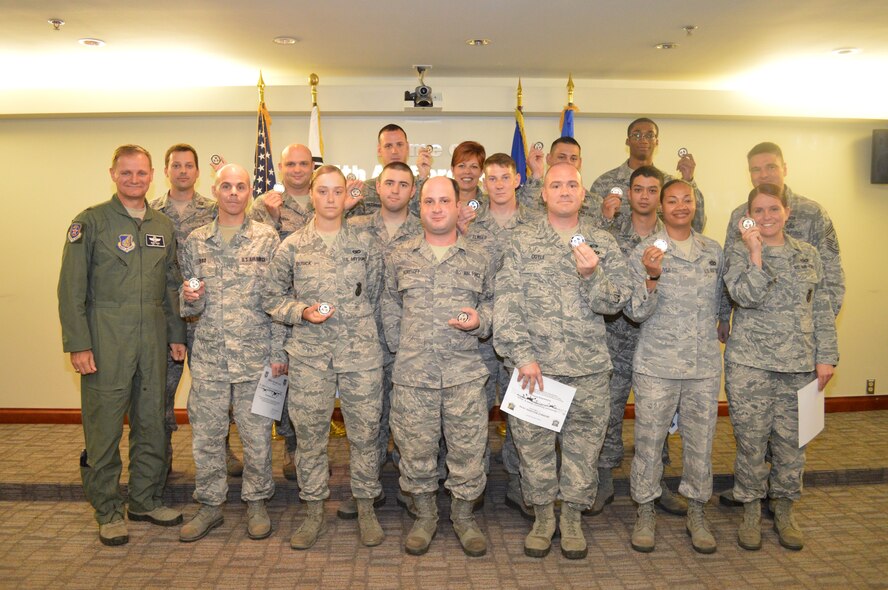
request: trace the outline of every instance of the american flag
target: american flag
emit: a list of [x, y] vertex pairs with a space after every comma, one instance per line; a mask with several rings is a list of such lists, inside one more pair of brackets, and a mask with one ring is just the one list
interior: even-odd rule
[[264, 102], [260, 102], [258, 113], [258, 126], [254, 162], [254, 169], [253, 194], [254, 198], [271, 190], [276, 182], [275, 170], [272, 157], [272, 149], [269, 131], [271, 119]]

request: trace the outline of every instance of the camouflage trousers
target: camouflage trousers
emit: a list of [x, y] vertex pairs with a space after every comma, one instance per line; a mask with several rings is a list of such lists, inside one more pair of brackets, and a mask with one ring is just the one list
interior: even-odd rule
[[[610, 383], [610, 410], [607, 430], [599, 457], [598, 468], [614, 469], [620, 467], [624, 456], [624, 448], [622, 434], [626, 407], [632, 386], [632, 360], [637, 347], [639, 331], [622, 323], [621, 331], [611, 330], [607, 323], [606, 341], [613, 366], [613, 371]], [[666, 437], [662, 452], [663, 465], [670, 465], [668, 437]]]
[[[739, 501], [746, 502], [767, 497], [799, 499], [802, 491], [802, 479], [805, 462], [805, 448], [798, 448], [798, 406], [797, 391], [817, 377], [814, 372], [794, 373], [781, 373], [763, 370], [731, 362], [725, 362], [725, 385], [737, 449], [734, 468], [735, 473], [734, 498]], [[769, 492], [769, 468], [766, 461], [766, 450], [769, 444], [771, 449], [770, 488]]]
[[394, 385], [390, 420], [395, 441], [401, 453], [400, 468], [400, 487], [411, 494], [437, 492], [439, 472], [438, 467], [439, 447], [442, 435], [446, 442], [447, 452], [446, 463], [448, 471], [445, 487], [457, 498], [464, 500], [474, 500], [482, 494], [487, 483], [483, 462], [488, 436], [488, 415], [483, 389], [487, 376], [461, 384], [444, 388], [429, 388]]
[[[560, 434], [509, 415], [509, 424], [520, 459], [521, 484], [525, 502], [534, 505], [544, 505], [560, 499], [569, 503], [582, 510], [590, 508], [595, 499], [598, 487], [598, 457], [607, 427], [609, 398], [608, 391], [610, 371], [579, 377], [567, 377], [551, 376], [558, 381], [577, 389]], [[559, 475], [557, 465], [556, 442], [560, 442], [561, 452], [561, 467]]]
[[500, 400], [507, 388], [510, 380], [511, 372], [507, 370], [503, 363], [503, 359], [497, 355], [492, 344], [492, 337], [480, 342], [479, 349], [484, 363], [490, 373], [490, 377], [485, 385], [484, 391], [487, 405], [488, 412], [492, 409], [496, 403], [497, 399], [497, 391], [499, 390]]
[[218, 506], [226, 501], [228, 490], [225, 440], [229, 430], [229, 408], [233, 409], [232, 413], [243, 445], [244, 466], [241, 498], [246, 501], [269, 499], [274, 495], [275, 487], [272, 475], [271, 456], [271, 430], [272, 420], [252, 413], [250, 408], [259, 380], [240, 383], [217, 382], [193, 379], [188, 401], [188, 413], [193, 435], [193, 456], [196, 469], [194, 499], [203, 504]]
[[351, 490], [354, 498], [376, 498], [382, 490], [379, 478], [378, 440], [382, 400], [382, 367], [358, 372], [336, 372], [330, 367], [325, 370], [319, 370], [302, 363], [290, 355], [288, 411], [295, 428], [297, 440], [296, 467], [301, 500], [309, 501], [322, 500], [329, 497], [328, 447], [331, 416], [334, 408], [336, 389], [340, 391], [340, 407], [344, 419], [350, 451], [349, 459]]
[[639, 504], [653, 501], [661, 495], [660, 483], [663, 470], [661, 452], [675, 413], [679, 412], [679, 429], [683, 445], [683, 470], [679, 493], [691, 500], [707, 502], [712, 494], [712, 477], [711, 454], [718, 413], [718, 396], [720, 388], [720, 377], [675, 380], [649, 376], [635, 372], [633, 378], [633, 388], [635, 392], [635, 454], [631, 465], [630, 483], [632, 499]]
[[[178, 430], [175, 414], [175, 399], [178, 388], [184, 369], [184, 361], [174, 361], [169, 348], [167, 351], [167, 374], [164, 397], [165, 405], [165, 409], [164, 424], [167, 435]], [[196, 322], [186, 320], [186, 342], [188, 361], [190, 364], [190, 355], [194, 339]]]

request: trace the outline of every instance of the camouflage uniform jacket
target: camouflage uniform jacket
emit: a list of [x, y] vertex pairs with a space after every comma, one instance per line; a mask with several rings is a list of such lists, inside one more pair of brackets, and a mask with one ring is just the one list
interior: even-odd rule
[[[381, 208], [381, 201], [376, 186], [379, 176], [369, 179], [364, 183], [362, 192], [364, 196], [362, 202], [355, 208], [357, 216], [371, 215], [376, 212]], [[418, 196], [425, 180], [414, 176], [415, 191], [415, 196], [410, 200], [409, 209], [414, 215], [418, 215], [418, 211], [419, 201]]]
[[264, 204], [267, 193], [261, 195], [254, 200], [249, 214], [250, 218], [270, 226], [277, 230], [281, 241], [285, 240], [289, 235], [306, 225], [315, 213], [310, 199], [306, 208], [301, 207], [294, 197], [284, 192], [279, 221], [275, 221], [268, 212]]
[[195, 302], [188, 303], [180, 296], [183, 317], [197, 316], [195, 339], [189, 368], [196, 379], [234, 383], [258, 380], [264, 367], [270, 363], [288, 363], [283, 347], [287, 328], [273, 321], [261, 308], [261, 295], [266, 271], [280, 242], [276, 233], [266, 225], [247, 219], [227, 245], [222, 242], [217, 220], [195, 230], [185, 242], [183, 269], [186, 277], [198, 277], [205, 283], [205, 294]]
[[[329, 249], [315, 228], [312, 220], [295, 232], [282, 243], [269, 268], [263, 298], [264, 309], [277, 321], [294, 326], [285, 346], [286, 351], [301, 362], [319, 370], [325, 370], [331, 366], [336, 373], [374, 369], [383, 366], [377, 326], [379, 300], [383, 277], [382, 256], [379, 242], [369, 230], [344, 223]], [[306, 308], [321, 302], [329, 303], [336, 311], [325, 321], [317, 325], [303, 320], [302, 314]]]
[[170, 218], [174, 225], [177, 244], [180, 268], [183, 264], [184, 247], [187, 237], [196, 229], [213, 221], [217, 215], [217, 204], [215, 200], [203, 196], [195, 192], [192, 198], [181, 212], [174, 205], [168, 193], [149, 202], [149, 206]]
[[736, 241], [728, 255], [724, 284], [736, 305], [731, 335], [726, 346], [725, 360], [774, 372], [813, 372], [815, 363], [835, 365], [839, 362], [835, 321], [829, 297], [824, 288], [826, 281], [819, 255], [813, 246], [785, 234], [785, 246], [781, 248], [763, 247], [761, 269], [751, 263], [748, 250], [742, 241]]
[[[471, 246], [460, 236], [439, 262], [423, 236], [418, 236], [399, 245], [387, 254], [385, 263], [386, 287], [383, 296], [383, 323], [389, 349], [397, 354], [393, 372], [393, 383], [412, 387], [445, 388], [462, 384], [489, 374], [479, 351], [479, 339], [489, 336], [492, 324], [494, 271], [492, 256]], [[447, 320], [457, 317], [464, 306], [477, 310], [480, 322], [476, 329], [466, 332], [448, 325]]]
[[[618, 217], [613, 224], [605, 228], [615, 239], [627, 261], [631, 258], [633, 251], [643, 239], [635, 230], [631, 215]], [[631, 337], [637, 336], [639, 324], [631, 320], [622, 311], [616, 314], [605, 316], [605, 327], [609, 333], [624, 335]], [[659, 233], [663, 230], [662, 220], [658, 219], [651, 234]]]
[[[356, 227], [365, 228], [376, 236], [381, 246], [384, 255], [398, 245], [410, 239], [423, 234], [423, 230], [419, 218], [409, 212], [406, 221], [399, 227], [394, 236], [389, 236], [388, 232], [379, 210], [374, 213], [350, 218], [349, 223]], [[394, 361], [395, 355], [391, 353], [385, 341], [384, 329], [381, 319], [381, 315], [377, 315], [377, 319], [380, 344], [383, 353], [384, 365], [388, 365]]]
[[[834, 315], [838, 315], [843, 302], [845, 291], [844, 273], [842, 268], [839, 244], [837, 236], [829, 215], [823, 207], [816, 202], [795, 193], [785, 185], [785, 194], [788, 208], [792, 211], [784, 227], [785, 234], [812, 245], [818, 251], [825, 277], [824, 291], [829, 295]], [[741, 218], [747, 214], [747, 204], [743, 203], [732, 212], [727, 229], [724, 248], [726, 253], [731, 252], [735, 242], [740, 242], [738, 224]], [[725, 321], [729, 318], [729, 313], [720, 318]]]
[[[623, 195], [621, 207], [615, 219], [630, 217], [631, 212], [628, 199], [630, 187], [629, 183], [633, 170], [629, 167], [628, 160], [621, 165], [599, 176], [590, 187], [590, 191], [598, 196], [602, 200], [610, 193], [611, 188], [618, 187], [623, 190]], [[702, 232], [706, 224], [705, 205], [704, 197], [694, 181], [689, 182], [694, 190], [696, 210], [692, 224], [692, 228], [698, 232]], [[664, 176], [664, 184], [674, 179], [672, 175], [663, 172]], [[613, 222], [604, 220], [605, 225]]]
[[578, 230], [600, 258], [599, 265], [589, 278], [584, 279], [578, 274], [572, 250], [552, 228], [547, 218], [542, 218], [513, 231], [502, 268], [497, 275], [494, 320], [494, 346], [509, 367], [521, 367], [536, 361], [546, 375], [581, 376], [610, 370], [612, 366], [605, 339], [603, 314], [614, 314], [621, 310], [631, 295], [631, 281], [626, 261], [613, 237], [593, 225], [590, 220], [581, 218]]
[[[713, 240], [692, 230], [691, 235], [693, 240], [690, 255], [687, 259], [677, 248], [665, 230], [649, 236], [635, 248], [629, 262], [634, 275], [635, 288], [625, 312], [629, 318], [641, 324], [639, 342], [633, 362], [633, 370], [641, 374], [668, 379], [700, 379], [720, 376], [722, 368], [720, 347], [716, 330], [720, 307], [728, 305], [722, 279], [724, 264], [722, 248]], [[662, 273], [654, 291], [649, 293], [645, 281], [646, 271], [641, 260], [643, 251], [660, 237], [668, 242], [668, 249], [662, 261]]]
[[501, 267], [505, 251], [509, 246], [509, 238], [516, 228], [526, 225], [539, 217], [522, 205], [518, 205], [517, 213], [508, 220], [505, 227], [501, 227], [494, 218], [489, 209], [489, 201], [478, 210], [478, 214], [471, 224], [465, 236], [466, 241], [490, 252], [494, 258], [495, 270], [498, 271]]

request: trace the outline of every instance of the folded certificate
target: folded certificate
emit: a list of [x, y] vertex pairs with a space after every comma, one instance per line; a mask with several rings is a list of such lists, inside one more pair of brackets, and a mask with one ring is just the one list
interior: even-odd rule
[[284, 402], [288, 384], [288, 378], [286, 374], [273, 379], [271, 367], [266, 366], [263, 373], [256, 390], [251, 408], [251, 412], [255, 414], [276, 420], [280, 420], [284, 409]]
[[543, 376], [543, 390], [535, 389], [531, 395], [529, 388], [523, 389], [518, 379], [518, 370], [514, 369], [508, 388], [500, 405], [500, 410], [515, 417], [533, 424], [556, 432], [560, 432], [577, 389]]

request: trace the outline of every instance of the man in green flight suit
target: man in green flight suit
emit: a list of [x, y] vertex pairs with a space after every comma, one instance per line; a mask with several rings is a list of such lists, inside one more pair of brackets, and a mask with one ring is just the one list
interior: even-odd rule
[[185, 359], [185, 325], [177, 313], [178, 287], [182, 281], [177, 262], [174, 226], [167, 216], [148, 208], [145, 197], [154, 174], [149, 153], [138, 145], [122, 145], [115, 151], [109, 173], [118, 190], [109, 201], [89, 208], [77, 215], [69, 228], [63, 254], [58, 293], [64, 352], [69, 352], [73, 369], [81, 375], [82, 417], [86, 447], [80, 458], [81, 474], [86, 497], [94, 508], [101, 542], [107, 545], [121, 545], [129, 541], [118, 480], [122, 469], [119, 448], [124, 414], [129, 417], [129, 519], [170, 527], [183, 521], [180, 512], [163, 506], [161, 499], [166, 471], [163, 389], [165, 384], [167, 343], [175, 360]]

